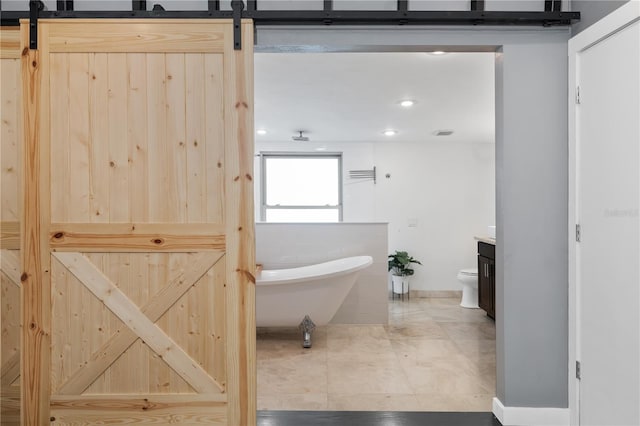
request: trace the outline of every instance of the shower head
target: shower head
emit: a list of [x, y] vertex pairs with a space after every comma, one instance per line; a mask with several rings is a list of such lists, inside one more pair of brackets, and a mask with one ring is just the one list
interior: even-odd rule
[[298, 136], [292, 136], [292, 140], [297, 141], [301, 141], [305, 142], [309, 141], [309, 137], [305, 136], [303, 136], [303, 132], [305, 131], [299, 131], [298, 130], [299, 134]]

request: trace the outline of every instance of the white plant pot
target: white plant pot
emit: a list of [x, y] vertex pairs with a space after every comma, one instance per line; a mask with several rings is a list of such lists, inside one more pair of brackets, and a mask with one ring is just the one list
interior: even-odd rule
[[410, 277], [408, 276], [400, 276], [392, 275], [392, 289], [393, 293], [398, 294], [404, 294], [408, 293], [409, 289], [409, 285]]

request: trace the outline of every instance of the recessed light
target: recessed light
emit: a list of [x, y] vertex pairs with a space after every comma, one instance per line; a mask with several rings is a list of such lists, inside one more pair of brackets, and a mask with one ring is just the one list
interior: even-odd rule
[[403, 107], [408, 108], [413, 106], [414, 104], [415, 106], [415, 101], [413, 100], [408, 99], [400, 101], [400, 105]]
[[255, 132], [259, 135], [265, 135], [267, 134], [267, 130], [265, 129], [259, 129]]
[[387, 129], [383, 131], [383, 134], [386, 136], [395, 136], [398, 132], [395, 130], [391, 129]]
[[444, 51], [439, 50], [430, 52], [432, 55], [443, 55], [447, 53]]

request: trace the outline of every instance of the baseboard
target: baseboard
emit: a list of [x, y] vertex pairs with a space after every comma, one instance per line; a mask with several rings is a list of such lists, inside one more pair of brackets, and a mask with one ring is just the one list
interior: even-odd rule
[[536, 407], [505, 407], [497, 397], [493, 397], [493, 413], [503, 426], [570, 426], [570, 410], [566, 408]]
[[462, 291], [454, 290], [411, 290], [411, 297], [422, 298], [461, 298], [462, 294]]

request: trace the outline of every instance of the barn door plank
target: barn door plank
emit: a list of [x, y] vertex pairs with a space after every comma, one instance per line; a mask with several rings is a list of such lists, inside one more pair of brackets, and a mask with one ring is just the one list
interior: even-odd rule
[[50, 224], [49, 143], [50, 130], [49, 115], [50, 87], [43, 82], [43, 70], [49, 70], [49, 57], [42, 53], [48, 51], [48, 33], [45, 27], [39, 33], [39, 50], [24, 49], [29, 45], [29, 34], [23, 24], [21, 29], [23, 117], [23, 138], [22, 185], [23, 195], [21, 225], [22, 272], [21, 276], [22, 292], [22, 316], [21, 375], [22, 393], [21, 422], [27, 425], [43, 424], [47, 419], [50, 395], [50, 348], [51, 325], [50, 294], [50, 258], [46, 241], [42, 235]]
[[18, 253], [16, 251], [6, 250], [1, 250], [0, 253], [1, 270], [3, 274], [5, 274], [12, 284], [19, 288], [20, 286], [20, 261]]
[[106, 416], [115, 411], [130, 424], [142, 423], [147, 424], [178, 424], [227, 425], [226, 418], [226, 401], [219, 394], [209, 395], [188, 394], [184, 395], [170, 395], [145, 394], [141, 395], [92, 395], [75, 397], [57, 396], [52, 397], [51, 403], [53, 416], [56, 420], [53, 424], [104, 424]]
[[22, 124], [20, 38], [19, 29], [14, 27], [1, 27], [0, 32], [0, 108], [1, 123], [0, 130], [0, 259], [0, 321], [2, 328], [0, 355], [0, 424], [5, 425], [20, 424], [20, 325], [21, 321], [20, 292], [20, 215], [21, 146]]
[[20, 374], [20, 353], [16, 352], [7, 359], [3, 359], [1, 368], [0, 373], [0, 384], [3, 386], [8, 386], [12, 384], [19, 378]]
[[[253, 64], [253, 56], [234, 49], [232, 44], [225, 44], [225, 58], [234, 58], [224, 62], [224, 88], [228, 93], [224, 96], [225, 120], [224, 124], [225, 140], [225, 219], [227, 226], [227, 252], [226, 256], [228, 280], [238, 283], [227, 290], [228, 319], [227, 326], [228, 342], [227, 361], [229, 369], [229, 395], [230, 401], [229, 423], [240, 425], [255, 423], [256, 402], [254, 394], [256, 377], [255, 364], [250, 358], [255, 352], [255, 309], [250, 309], [247, 313], [245, 302], [253, 303], [255, 296], [255, 253], [251, 248], [255, 239], [254, 229], [252, 184], [253, 178], [253, 150], [252, 146], [253, 126], [253, 80], [252, 76]], [[243, 24], [242, 33], [243, 40], [249, 40], [252, 35], [252, 28]], [[233, 39], [233, 27], [227, 27], [225, 37]], [[253, 49], [252, 43], [244, 43], [243, 49]]]
[[[18, 250], [20, 247], [20, 225], [18, 221], [2, 221], [0, 224], [0, 249]], [[3, 167], [3, 169], [10, 169], [11, 165], [6, 167]], [[3, 158], [8, 155], [3, 153]]]
[[[12, 292], [13, 296], [10, 300], [3, 300], [2, 309], [3, 322], [8, 321], [7, 315], [4, 311], [6, 307], [10, 307], [14, 310], [19, 310], [20, 301], [19, 300], [20, 276], [19, 270], [20, 268], [20, 262], [19, 255], [17, 250], [0, 250], [0, 269], [2, 274], [8, 278], [8, 283], [14, 288]], [[0, 385], [5, 386], [11, 385], [19, 378], [20, 372], [20, 352], [16, 351], [8, 357], [2, 357], [2, 361], [0, 365]], [[7, 330], [8, 327], [5, 323], [3, 334], [7, 331], [14, 335], [15, 330]], [[3, 347], [8, 346], [15, 342], [5, 342]], [[9, 288], [4, 297], [9, 295]]]

